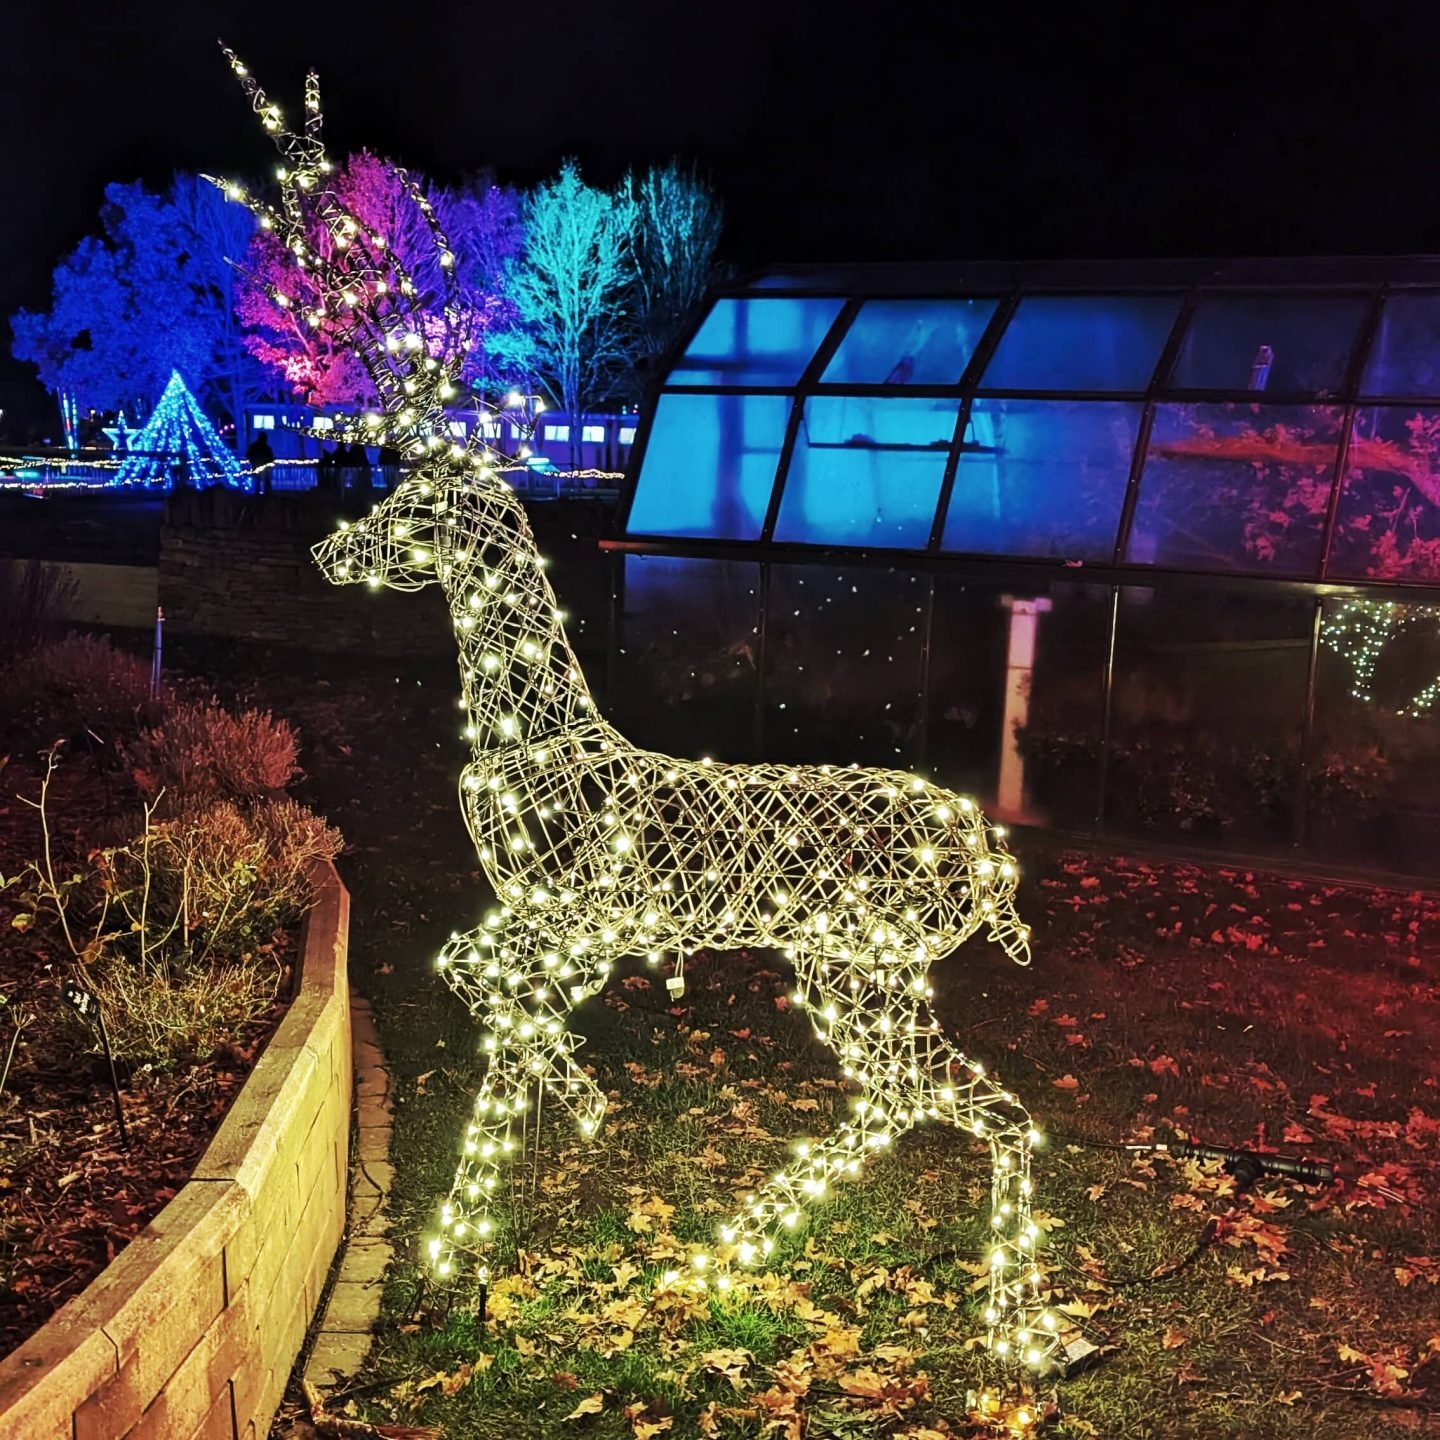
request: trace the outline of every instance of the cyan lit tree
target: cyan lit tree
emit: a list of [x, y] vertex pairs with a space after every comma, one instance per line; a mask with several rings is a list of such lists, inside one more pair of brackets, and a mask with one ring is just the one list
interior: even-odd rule
[[540, 184], [527, 194], [522, 205], [524, 248], [514, 273], [513, 294], [524, 328], [508, 338], [507, 358], [535, 373], [569, 418], [571, 463], [578, 464], [583, 415], [623, 387], [632, 352], [632, 333], [627, 314], [627, 301], [634, 276], [635, 201], [626, 187], [613, 193], [585, 184], [576, 160], [567, 159], [556, 179]]
[[175, 368], [190, 376], [204, 405], [231, 418], [265, 393], [265, 377], [245, 351], [235, 313], [236, 265], [243, 257], [254, 226], [247, 213], [228, 206], [195, 176], [181, 175], [162, 196], [138, 184], [111, 184], [101, 211], [102, 237], [87, 237], [55, 268], [52, 305], [48, 312], [21, 312], [12, 318], [15, 357], [33, 363], [51, 392], [75, 394], [82, 408], [149, 414]]
[[630, 306], [634, 363], [649, 367], [670, 348], [712, 281], [723, 220], [722, 203], [696, 169], [675, 160], [627, 180], [634, 207], [633, 273]]

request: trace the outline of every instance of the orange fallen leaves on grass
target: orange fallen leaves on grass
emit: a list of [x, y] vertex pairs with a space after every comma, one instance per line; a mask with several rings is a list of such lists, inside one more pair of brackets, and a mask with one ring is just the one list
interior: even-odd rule
[[586, 1416], [601, 1413], [604, 1406], [604, 1397], [603, 1392], [597, 1392], [580, 1401], [574, 1409], [562, 1419], [567, 1422], [580, 1419]]

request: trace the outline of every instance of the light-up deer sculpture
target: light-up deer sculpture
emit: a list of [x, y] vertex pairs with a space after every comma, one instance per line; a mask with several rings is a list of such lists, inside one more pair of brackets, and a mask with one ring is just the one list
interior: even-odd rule
[[[972, 803], [906, 773], [853, 767], [740, 765], [676, 759], [636, 747], [600, 716], [572, 650], [521, 504], [477, 439], [460, 445], [447, 434], [443, 403], [455, 391], [454, 366], [421, 330], [414, 284], [382, 237], [347, 212], [327, 182], [316, 77], [306, 79], [304, 132], [294, 134], [232, 54], [231, 62], [283, 156], [278, 206], [226, 185], [283, 239], [309, 277], [307, 322], [330, 328], [332, 341], [353, 345], [373, 378], [383, 412], [366, 417], [371, 437], [397, 445], [408, 459], [406, 478], [364, 519], [338, 528], [314, 553], [330, 580], [407, 590], [438, 583], [447, 599], [460, 654], [464, 732], [472, 753], [461, 780], [461, 806], [498, 905], [475, 929], [451, 937], [438, 964], [480, 1021], [488, 1064], [462, 1143], [462, 1160], [430, 1251], [439, 1275], [455, 1274], [462, 1255], [484, 1272], [498, 1191], [520, 1120], [538, 1092], [561, 1103], [589, 1136], [601, 1125], [605, 1097], [575, 1059], [569, 1012], [602, 987], [621, 958], [754, 946], [780, 948], [794, 965], [797, 1004], [859, 1092], [850, 1118], [831, 1136], [806, 1146], [722, 1228], [714, 1250], [694, 1255], [693, 1284], [728, 1284], [731, 1265], [761, 1264], [802, 1211], [917, 1122], [941, 1119], [985, 1140], [993, 1162], [987, 1325], [996, 1352], [1039, 1365], [1055, 1350], [1057, 1322], [1041, 1305], [1030, 1182], [1031, 1121], [1015, 1099], [949, 1043], [928, 1011], [930, 967], [982, 927], [1018, 963], [1028, 963], [1028, 934], [1012, 908], [1017, 871], [1000, 838]], [[432, 211], [416, 190], [447, 276], [454, 259]]]

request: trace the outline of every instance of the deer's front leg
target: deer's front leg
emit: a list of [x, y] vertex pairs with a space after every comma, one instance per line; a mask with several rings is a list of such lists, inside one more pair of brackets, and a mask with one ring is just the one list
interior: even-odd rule
[[454, 1274], [460, 1254], [474, 1260], [481, 1272], [496, 1227], [492, 1212], [505, 1168], [517, 1147], [514, 1130], [541, 1087], [573, 1116], [584, 1135], [596, 1132], [605, 1108], [604, 1095], [573, 1058], [576, 1039], [564, 1025], [571, 1009], [602, 986], [610, 971], [610, 959], [581, 943], [566, 945], [527, 927], [512, 935], [491, 927], [454, 937], [440, 957], [442, 971], [482, 1024], [481, 1048], [488, 1058], [484, 1076], [461, 1141], [461, 1157], [449, 1197], [441, 1208], [439, 1235], [429, 1241], [430, 1256], [441, 1278]]

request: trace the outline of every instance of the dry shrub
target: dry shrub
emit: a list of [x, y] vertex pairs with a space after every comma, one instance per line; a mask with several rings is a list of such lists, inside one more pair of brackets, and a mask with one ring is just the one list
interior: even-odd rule
[[150, 694], [150, 667], [147, 661], [115, 647], [107, 638], [74, 634], [52, 642], [10, 662], [4, 680], [9, 721], [39, 739], [69, 738], [89, 732], [108, 744], [156, 720], [162, 707]]
[[275, 960], [261, 965], [252, 960], [215, 964], [178, 976], [143, 965], [112, 964], [89, 978], [104, 1009], [113, 1053], [132, 1063], [164, 1064], [210, 1054], [232, 1042], [274, 1003], [284, 967]]
[[6, 663], [31, 654], [56, 635], [76, 599], [77, 587], [74, 577], [58, 566], [27, 560], [0, 563], [0, 616], [5, 616], [4, 625], [0, 627], [0, 663]]
[[245, 710], [232, 713], [213, 700], [205, 702], [175, 702], [158, 724], [144, 731], [124, 747], [137, 787], [151, 799], [165, 790], [173, 801], [191, 801], [209, 796], [248, 800], [279, 792], [300, 773], [297, 763], [298, 738], [287, 721], [274, 719], [269, 711]]
[[93, 856], [94, 871], [85, 894], [93, 939], [80, 956], [88, 981], [105, 1005], [116, 1053], [133, 1062], [165, 1063], [207, 1054], [244, 1031], [273, 1001], [288, 960], [285, 932], [314, 901], [308, 872], [314, 859], [333, 858], [342, 844], [338, 832], [304, 807], [289, 799], [260, 801], [246, 808], [229, 799], [191, 801], [163, 821], [151, 817], [136, 840]]

